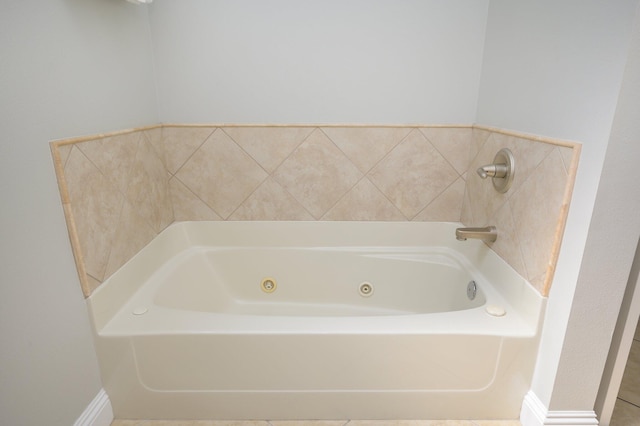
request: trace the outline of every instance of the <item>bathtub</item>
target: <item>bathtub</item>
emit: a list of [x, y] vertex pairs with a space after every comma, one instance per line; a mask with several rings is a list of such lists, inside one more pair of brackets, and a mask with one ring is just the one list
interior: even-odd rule
[[184, 222], [172, 225], [106, 281], [88, 299], [104, 387], [108, 393], [116, 418], [181, 419], [517, 419], [532, 376], [545, 299], [481, 241], [456, 241], [454, 234], [457, 223], [405, 222]]

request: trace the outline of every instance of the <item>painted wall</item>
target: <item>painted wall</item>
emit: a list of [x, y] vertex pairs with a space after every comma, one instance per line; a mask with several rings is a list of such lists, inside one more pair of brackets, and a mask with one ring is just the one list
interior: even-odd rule
[[149, 7], [158, 80], [160, 118], [162, 122], [308, 123], [436, 123], [471, 124], [475, 118], [488, 0], [461, 0], [454, 2], [431, 0], [372, 1], [368, 0], [322, 1], [275, 0], [266, 2], [257, 0], [233, 1], [209, 0], [157, 0]]
[[[640, 157], [640, 69], [640, 3], [636, 11], [630, 49], [597, 195], [594, 210], [567, 331], [555, 384], [552, 405], [569, 408], [580, 407], [580, 398], [595, 401], [602, 370], [608, 353], [609, 342], [616, 323], [640, 236], [640, 185], [640, 169], [637, 164]], [[576, 375], [575, 366], [580, 366], [584, 372]], [[637, 317], [631, 321], [634, 326], [637, 322]], [[602, 343], [594, 346], [593, 341]]]
[[[565, 235], [547, 311], [546, 323], [552, 327], [545, 326], [533, 389], [547, 407], [551, 401], [565, 334], [598, 185], [628, 53], [631, 28], [637, 0], [624, 0], [613, 2], [571, 0], [560, 2], [549, 0], [530, 2], [515, 2], [508, 0], [491, 0], [489, 12], [477, 118], [479, 123], [550, 136], [577, 140], [584, 144]], [[589, 401], [594, 390], [582, 387], [564, 389], [575, 393], [572, 401]], [[594, 407], [565, 407], [552, 404], [552, 409], [590, 409]], [[575, 365], [573, 371], [579, 370], [586, 365]]]
[[101, 386], [87, 315], [70, 248], [48, 142], [53, 139], [107, 131], [157, 122], [147, 10], [121, 1], [87, 0], [51, 0], [44, 2], [1, 2], [0, 12], [0, 194], [2, 201], [0, 212], [0, 401], [0, 425], [71, 425], [99, 391]]

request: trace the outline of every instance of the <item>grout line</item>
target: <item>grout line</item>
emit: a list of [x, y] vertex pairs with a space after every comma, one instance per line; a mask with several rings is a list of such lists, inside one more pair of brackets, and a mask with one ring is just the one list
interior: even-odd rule
[[640, 409], [640, 405], [638, 405], [623, 398], [619, 396], [616, 398], [635, 407]]

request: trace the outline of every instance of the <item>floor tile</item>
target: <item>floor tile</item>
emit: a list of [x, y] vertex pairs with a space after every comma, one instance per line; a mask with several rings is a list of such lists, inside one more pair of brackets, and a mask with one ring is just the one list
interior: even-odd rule
[[342, 420], [332, 421], [322, 420], [300, 421], [295, 420], [291, 421], [272, 421], [268, 422], [273, 426], [343, 426], [347, 424], [349, 420]]
[[611, 418], [610, 426], [640, 426], [640, 407], [635, 406], [620, 399], [617, 399], [614, 410], [612, 420]]
[[630, 403], [640, 406], [640, 341], [635, 341], [634, 339], [624, 373], [618, 397]]

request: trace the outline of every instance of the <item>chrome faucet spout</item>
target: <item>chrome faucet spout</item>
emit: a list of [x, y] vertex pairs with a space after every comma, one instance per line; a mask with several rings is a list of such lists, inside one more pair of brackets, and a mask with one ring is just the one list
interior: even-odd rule
[[460, 241], [464, 241], [470, 238], [473, 239], [479, 239], [486, 242], [495, 242], [497, 239], [497, 230], [495, 226], [486, 226], [488, 227], [476, 228], [478, 227], [457, 228], [455, 233], [456, 239]]

